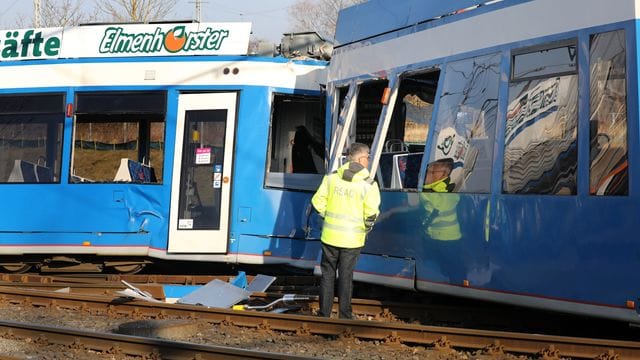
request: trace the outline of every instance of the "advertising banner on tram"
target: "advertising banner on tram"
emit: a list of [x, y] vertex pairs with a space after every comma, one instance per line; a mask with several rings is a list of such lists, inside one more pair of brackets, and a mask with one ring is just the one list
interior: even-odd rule
[[0, 32], [0, 61], [11, 61], [33, 59], [78, 58], [146, 56], [208, 55], [247, 55], [251, 27], [251, 23], [168, 23], [166, 24], [118, 24], [83, 26], [67, 28], [49, 28], [8, 30]]

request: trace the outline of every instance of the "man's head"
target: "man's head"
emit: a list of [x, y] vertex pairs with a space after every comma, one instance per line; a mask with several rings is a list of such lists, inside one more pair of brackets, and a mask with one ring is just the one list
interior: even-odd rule
[[364, 167], [368, 167], [369, 163], [370, 149], [366, 144], [356, 142], [351, 144], [348, 151], [348, 160], [352, 162], [356, 162], [360, 164]]
[[433, 162], [428, 165], [425, 183], [430, 184], [443, 179], [449, 177], [453, 168], [453, 160], [450, 158], [445, 158]]

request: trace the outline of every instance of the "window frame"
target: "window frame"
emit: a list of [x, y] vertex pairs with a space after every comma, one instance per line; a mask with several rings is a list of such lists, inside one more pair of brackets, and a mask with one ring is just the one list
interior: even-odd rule
[[[12, 171], [8, 173], [7, 181], [0, 183], [4, 185], [8, 184], [12, 185], [27, 184], [58, 184], [61, 182], [62, 162], [64, 139], [66, 112], [66, 100], [67, 96], [66, 92], [52, 91], [54, 92], [33, 92], [0, 94], [0, 98], [7, 101], [5, 109], [0, 109], [0, 116], [5, 117], [14, 116], [18, 118], [30, 117], [49, 116], [58, 120], [29, 121], [25, 123], [31, 124], [42, 124], [46, 126], [47, 138], [45, 146], [45, 156], [40, 155], [39, 158], [45, 157], [45, 164], [40, 164], [39, 159], [33, 162], [25, 160], [25, 166], [28, 168], [33, 168], [35, 181], [9, 181]], [[27, 106], [36, 105], [35, 107], [30, 107], [25, 111], [20, 111], [20, 106], [14, 107], [19, 102], [10, 100], [13, 98], [42, 98], [44, 97], [50, 97], [51, 101], [45, 105], [49, 107], [45, 109], [37, 105], [42, 103], [42, 101], [22, 100]], [[38, 171], [42, 167], [52, 169], [51, 181], [40, 181]], [[54, 164], [50, 167], [46, 166], [47, 161], [51, 158]], [[49, 139], [50, 132], [57, 137], [54, 139]], [[59, 101], [59, 108], [54, 102]], [[15, 124], [26, 124], [23, 122], [19, 122]], [[14, 165], [9, 165], [13, 168], [16, 163], [14, 161]], [[7, 118], [7, 124], [11, 123]]]
[[[264, 182], [264, 187], [267, 188], [308, 191], [315, 191], [326, 171], [327, 161], [326, 141], [324, 138], [326, 131], [326, 98], [324, 93], [318, 94], [296, 94], [280, 92], [273, 92], [271, 95], [271, 105], [268, 130], [267, 148], [265, 161]], [[317, 169], [318, 173], [297, 173], [289, 172], [271, 171], [274, 149], [273, 131], [277, 124], [274, 124], [277, 109], [276, 105], [278, 98], [283, 98], [279, 101], [283, 103], [288, 100], [295, 99], [305, 101], [316, 100], [318, 107], [318, 117], [322, 122], [321, 131], [322, 139], [317, 139], [322, 147], [323, 151], [322, 163], [324, 164], [324, 169]]]
[[[425, 154], [428, 153], [427, 148], [429, 137], [432, 130], [432, 125], [437, 108], [437, 102], [438, 90], [442, 73], [441, 65], [431, 65], [419, 68], [407, 70], [399, 73], [390, 81], [391, 93], [388, 103], [382, 113], [384, 123], [377, 125], [383, 127], [383, 134], [375, 141], [376, 150], [372, 152], [375, 156], [375, 167], [376, 179], [380, 187], [380, 191], [391, 192], [419, 192], [423, 170], [422, 170]], [[398, 110], [396, 106], [405, 100], [399, 96], [400, 90], [404, 81], [408, 78], [419, 76], [426, 76], [430, 74], [434, 74], [436, 79], [436, 84], [433, 96], [434, 96], [428, 127], [422, 146], [422, 155], [418, 165], [417, 182], [415, 187], [387, 187], [381, 179], [383, 176], [380, 162], [386, 146], [387, 142], [394, 139], [387, 139], [394, 117], [397, 116], [396, 111]], [[395, 162], [392, 165], [392, 172], [389, 176], [390, 181], [390, 185], [395, 183], [393, 179], [395, 171]], [[411, 152], [407, 149], [407, 155], [418, 154], [421, 152]], [[404, 130], [406, 128], [406, 117], [403, 121]], [[406, 144], [402, 138], [403, 145]]]
[[[456, 183], [454, 188], [450, 190], [451, 193], [464, 194], [488, 194], [492, 192], [493, 184], [493, 176], [494, 170], [497, 164], [495, 160], [497, 153], [494, 145], [498, 138], [499, 134], [500, 108], [501, 88], [502, 84], [501, 75], [501, 69], [503, 62], [503, 57], [501, 52], [494, 51], [475, 55], [454, 60], [444, 63], [441, 68], [441, 78], [438, 86], [440, 91], [437, 100], [437, 106], [434, 112], [430, 130], [433, 140], [428, 146], [425, 170], [422, 179], [425, 180], [429, 165], [435, 162], [435, 158], [438, 146], [437, 142], [440, 135], [446, 128], [441, 129], [440, 126], [448, 124], [445, 119], [440, 123], [440, 116], [447, 115], [442, 111], [458, 108], [462, 105], [459, 103], [452, 107], [443, 108], [443, 100], [446, 105], [448, 103], [443, 99], [445, 95], [450, 95], [451, 88], [447, 88], [449, 79], [448, 73], [457, 71], [452, 71], [451, 67], [463, 63], [471, 63], [475, 64], [478, 59], [482, 59], [488, 62], [495, 58], [497, 62], [494, 89], [496, 98], [485, 98], [483, 104], [492, 99], [495, 103], [495, 115], [492, 133], [490, 134], [493, 139], [487, 146], [490, 150], [491, 154], [486, 159], [490, 168], [486, 175], [482, 184], [485, 188], [481, 190], [473, 189], [466, 189], [474, 182], [466, 182], [469, 175], [457, 176], [464, 180], [460, 183]], [[480, 137], [469, 137], [467, 140], [465, 137], [467, 155], [472, 147], [471, 140], [476, 140]], [[475, 147], [476, 153], [470, 163], [475, 165], [479, 164], [477, 157], [480, 153]], [[452, 181], [454, 179], [458, 168], [454, 168], [451, 174]], [[481, 106], [479, 109], [471, 108], [480, 112], [485, 107]], [[455, 126], [458, 121], [454, 120], [450, 123]], [[471, 67], [474, 71], [477, 68]], [[486, 94], [482, 90], [481, 94]], [[475, 71], [471, 72], [475, 75]], [[423, 186], [428, 184], [424, 183]]]
[[[505, 116], [501, 119], [505, 128], [502, 134], [502, 153], [501, 151], [502, 158], [500, 183], [499, 190], [502, 195], [516, 195], [551, 196], [570, 197], [577, 196], [579, 191], [580, 163], [579, 159], [580, 147], [579, 143], [581, 115], [580, 102], [580, 89], [582, 80], [580, 77], [580, 53], [579, 40], [576, 36], [571, 38], [534, 45], [510, 50], [510, 76], [509, 80], [506, 84], [506, 107], [504, 111]], [[526, 82], [535, 82], [540, 80], [540, 83], [547, 79], [563, 79], [574, 75], [576, 83], [576, 91], [575, 106], [576, 110], [575, 119], [575, 152], [574, 192], [568, 194], [556, 193], [520, 192], [513, 192], [505, 190], [505, 180], [507, 173], [506, 165], [507, 145], [506, 138], [507, 116], [511, 102], [511, 90], [514, 85]], [[575, 69], [571, 71], [561, 71], [549, 73], [544, 75], [516, 77], [514, 75], [515, 63], [515, 57], [520, 55], [552, 49], [563, 48], [561, 47], [572, 46], [576, 49], [575, 58]], [[555, 162], [559, 161], [557, 157]]]
[[[521, 48], [511, 49], [510, 53], [510, 74], [508, 84], [516, 82], [535, 80], [548, 78], [554, 76], [562, 76], [578, 74], [579, 68], [578, 60], [579, 62], [578, 51], [579, 53], [578, 39], [574, 37], [574, 38], [550, 42]], [[571, 46], [572, 44], [576, 50], [575, 59], [575, 69], [571, 71], [554, 72], [550, 74], [531, 76], [527, 76], [515, 77], [515, 68], [516, 57], [519, 56], [537, 52]]]
[[[630, 67], [629, 60], [629, 51], [628, 42], [629, 33], [627, 29], [622, 28], [596, 32], [588, 34], [586, 41], [588, 45], [588, 62], [589, 82], [588, 105], [589, 103], [588, 118], [589, 128], [587, 134], [589, 140], [588, 155], [589, 153], [588, 172], [588, 195], [593, 198], [616, 197], [630, 197], [631, 187], [629, 182], [631, 161], [630, 160], [630, 130], [631, 130], [629, 118], [629, 90], [630, 86], [629, 71]], [[592, 158], [594, 149], [593, 146], [593, 136], [591, 122], [594, 115], [592, 105], [593, 98], [592, 83], [593, 67], [595, 63], [593, 60], [593, 39], [598, 36], [607, 34], [611, 34], [621, 32], [624, 38], [623, 44], [625, 53], [624, 60], [625, 101], [624, 102], [626, 118], [625, 119], [625, 140], [626, 152], [624, 156], [627, 165], [625, 170], [627, 181], [625, 193], [621, 194], [602, 193], [600, 195], [593, 183], [593, 171], [594, 159]], [[610, 140], [610, 136], [606, 137]]]
[[[130, 183], [142, 185], [162, 185], [166, 164], [167, 110], [168, 92], [164, 90], [128, 90], [118, 91], [109, 90], [105, 91], [79, 91], [74, 94], [74, 112], [73, 116], [71, 150], [69, 161], [69, 184], [107, 184]], [[100, 123], [104, 124], [133, 123], [137, 124], [136, 141], [136, 158], [128, 159], [141, 164], [142, 169], [149, 169], [151, 180], [135, 181], [124, 181], [112, 180], [93, 180], [76, 175], [74, 165], [76, 160], [78, 123]], [[162, 162], [161, 170], [156, 173], [151, 163], [152, 139], [152, 126], [155, 122], [163, 124], [161, 144], [162, 152], [159, 157]], [[120, 106], [104, 107], [94, 112], [83, 110], [85, 105], [81, 102], [85, 96], [88, 104], [95, 101], [93, 97], [101, 98], [100, 96], [120, 102]], [[139, 101], [121, 101], [126, 95], [137, 95], [148, 96], [149, 102], [141, 105]], [[107, 101], [103, 101], [100, 106], [106, 105]], [[120, 169], [122, 162], [116, 166]]]

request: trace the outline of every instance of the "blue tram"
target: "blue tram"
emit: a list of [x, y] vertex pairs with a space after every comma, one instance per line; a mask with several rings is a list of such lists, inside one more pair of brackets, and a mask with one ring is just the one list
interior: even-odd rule
[[[637, 237], [640, 208], [640, 183], [634, 173], [640, 169], [638, 115], [638, 1], [626, 0], [611, 2], [596, 0], [508, 0], [476, 1], [372, 0], [341, 11], [336, 31], [337, 42], [329, 68], [327, 138], [330, 149], [329, 172], [339, 167], [345, 147], [356, 140], [372, 146], [371, 172], [375, 173], [382, 192], [382, 213], [366, 244], [356, 270], [355, 279], [365, 282], [639, 323], [640, 299], [640, 242]], [[436, 182], [446, 180], [438, 190]]]
[[155, 259], [267, 264], [286, 263], [310, 269], [315, 261], [317, 249], [305, 247], [306, 216], [302, 210], [325, 170], [324, 132], [325, 122], [323, 90], [327, 61], [305, 57], [291, 58], [248, 55], [250, 23], [164, 23], [156, 24], [97, 25], [63, 28], [5, 30], [0, 35], [0, 193], [4, 203], [0, 208], [0, 265], [5, 271], [22, 272], [36, 266], [42, 269], [100, 271], [108, 267], [120, 272], [134, 272]]

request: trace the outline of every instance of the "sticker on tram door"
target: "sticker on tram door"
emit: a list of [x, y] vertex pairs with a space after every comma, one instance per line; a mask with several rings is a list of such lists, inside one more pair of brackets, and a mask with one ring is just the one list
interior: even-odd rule
[[193, 229], [193, 219], [179, 219], [178, 228], [179, 229]]
[[197, 148], [196, 151], [196, 164], [210, 164], [211, 162], [211, 148]]
[[221, 186], [221, 182], [220, 180], [216, 180], [214, 181], [213, 182], [213, 188], [220, 188]]

